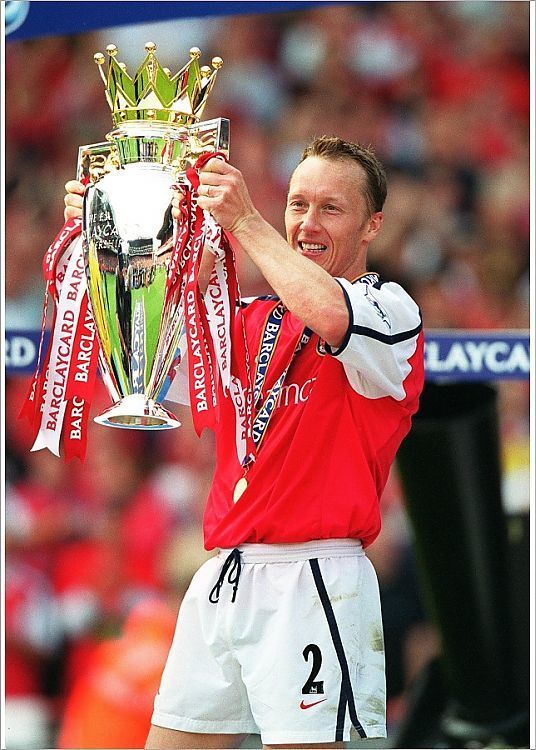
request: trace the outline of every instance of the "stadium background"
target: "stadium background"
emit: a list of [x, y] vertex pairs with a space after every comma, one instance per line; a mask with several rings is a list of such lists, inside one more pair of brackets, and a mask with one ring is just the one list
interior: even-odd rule
[[[527, 329], [529, 323], [529, 6], [526, 2], [473, 2], [357, 3], [335, 4], [290, 12], [172, 20], [6, 43], [6, 104], [5, 327], [34, 330], [40, 326], [43, 291], [41, 256], [62, 223], [63, 184], [74, 175], [78, 145], [102, 140], [112, 123], [92, 54], [113, 41], [132, 72], [142, 59], [144, 42], [155, 41], [160, 63], [178, 70], [194, 43], [202, 49], [204, 61], [218, 53], [225, 61], [204, 116], [231, 119], [231, 159], [244, 173], [257, 208], [281, 232], [286, 184], [303, 147], [314, 134], [333, 133], [374, 146], [388, 169], [389, 189], [384, 230], [371, 248], [369, 267], [405, 285], [419, 303], [426, 328]], [[6, 745], [10, 750], [40, 747], [141, 747], [178, 605], [192, 573], [204, 558], [199, 524], [213, 466], [211, 437], [195, 438], [187, 412], [180, 410], [183, 427], [174, 433], [157, 436], [92, 427], [86, 461], [67, 464], [44, 451], [31, 454], [29, 431], [16, 417], [28, 383], [24, 378], [6, 377], [5, 632]], [[407, 717], [413, 680], [443, 647], [423, 601], [400, 480], [394, 470], [383, 498], [384, 529], [369, 553], [380, 578], [384, 608], [389, 688], [388, 721], [393, 732]], [[509, 520], [526, 516], [529, 506], [529, 382], [507, 381], [497, 384], [503, 504]], [[254, 267], [239, 259], [243, 294], [266, 293], [266, 285]], [[107, 404], [107, 395], [100, 391], [95, 408]]]

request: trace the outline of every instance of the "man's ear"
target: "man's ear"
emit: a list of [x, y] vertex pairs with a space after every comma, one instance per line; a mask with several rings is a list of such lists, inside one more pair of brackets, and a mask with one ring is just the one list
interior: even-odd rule
[[374, 239], [379, 232], [381, 228], [383, 221], [384, 213], [381, 211], [372, 214], [368, 221], [368, 227], [366, 240], [370, 242]]

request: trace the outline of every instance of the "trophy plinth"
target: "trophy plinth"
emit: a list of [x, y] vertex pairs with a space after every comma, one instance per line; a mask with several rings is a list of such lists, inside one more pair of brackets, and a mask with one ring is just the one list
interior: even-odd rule
[[142, 394], [132, 394], [124, 397], [119, 403], [114, 405], [95, 418], [95, 422], [108, 426], [118, 428], [154, 430], [171, 429], [179, 427], [181, 423], [168, 411], [160, 404]]

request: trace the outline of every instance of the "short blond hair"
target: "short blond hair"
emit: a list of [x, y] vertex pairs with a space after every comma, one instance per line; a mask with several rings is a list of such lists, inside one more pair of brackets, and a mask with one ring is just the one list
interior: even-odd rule
[[347, 141], [335, 136], [321, 136], [315, 138], [303, 151], [301, 161], [311, 156], [316, 156], [332, 160], [349, 159], [360, 165], [366, 176], [366, 183], [364, 193], [368, 209], [371, 214], [382, 210], [387, 194], [387, 183], [385, 171], [372, 148], [363, 146], [357, 143]]

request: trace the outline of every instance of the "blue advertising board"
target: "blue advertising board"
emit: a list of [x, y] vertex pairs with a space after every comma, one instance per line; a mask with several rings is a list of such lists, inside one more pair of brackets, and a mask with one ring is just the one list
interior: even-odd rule
[[[528, 332], [524, 330], [506, 331], [502, 330], [490, 331], [443, 330], [436, 329], [426, 332], [425, 345], [425, 368], [427, 381], [470, 381], [525, 380], [530, 378], [530, 342]], [[40, 331], [16, 330], [7, 330], [5, 337], [5, 353], [6, 375], [26, 375], [32, 373], [36, 366], [40, 335]]]
[[504, 331], [442, 330], [425, 331], [425, 368], [427, 380], [486, 381], [513, 379], [530, 379], [530, 342], [528, 332], [523, 330]]
[[[37, 364], [37, 359], [41, 332], [37, 330], [18, 330], [10, 329], [5, 332], [5, 367], [7, 375], [26, 375], [34, 372]], [[43, 351], [47, 350], [50, 333], [46, 331], [43, 346]]]

